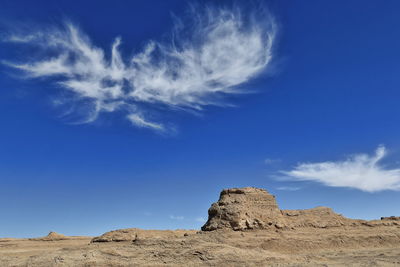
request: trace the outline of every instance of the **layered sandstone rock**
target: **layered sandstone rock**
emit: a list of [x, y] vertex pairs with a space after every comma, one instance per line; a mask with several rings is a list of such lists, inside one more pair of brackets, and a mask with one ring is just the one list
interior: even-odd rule
[[[254, 229], [275, 229], [308, 227], [321, 228], [364, 225], [371, 226], [385, 223], [380, 221], [368, 221], [349, 219], [336, 213], [332, 209], [325, 207], [319, 207], [311, 209], [301, 210], [280, 210], [273, 195], [269, 194], [266, 190], [250, 187], [240, 188], [226, 189], [221, 192], [219, 200], [211, 206], [208, 212], [209, 216], [208, 220], [202, 228], [203, 231], [210, 231], [220, 229], [247, 230]], [[384, 218], [386, 225], [389, 219]], [[394, 218], [389, 220], [396, 221]]]
[[281, 228], [285, 226], [285, 220], [277, 204], [274, 196], [265, 191], [266, 190], [250, 187], [240, 188], [226, 189], [221, 192], [218, 202], [212, 204], [212, 205], [208, 212], [209, 216], [208, 220], [202, 228], [203, 231], [210, 231], [218, 229], [231, 229], [235, 230], [258, 229], [265, 229], [273, 227]]

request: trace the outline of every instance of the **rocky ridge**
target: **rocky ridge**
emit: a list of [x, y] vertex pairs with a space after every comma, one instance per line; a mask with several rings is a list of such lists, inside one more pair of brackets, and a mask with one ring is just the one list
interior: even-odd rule
[[251, 187], [240, 188], [226, 189], [221, 192], [219, 200], [212, 204], [208, 212], [209, 216], [208, 220], [201, 229], [204, 231], [211, 231], [221, 229], [241, 230], [264, 229], [291, 229], [303, 227], [323, 228], [336, 227], [366, 226], [389, 225], [400, 225], [400, 217], [384, 217], [380, 220], [366, 221], [364, 220], [350, 219], [336, 213], [332, 209], [325, 207], [318, 207], [310, 209], [300, 210], [280, 210], [274, 196], [267, 192], [267, 190]]

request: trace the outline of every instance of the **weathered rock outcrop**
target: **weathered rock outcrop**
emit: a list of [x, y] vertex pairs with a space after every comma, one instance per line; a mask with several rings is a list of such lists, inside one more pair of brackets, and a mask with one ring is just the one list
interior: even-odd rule
[[240, 188], [226, 189], [221, 192], [218, 202], [212, 204], [212, 205], [208, 212], [209, 216], [208, 220], [202, 228], [203, 231], [209, 231], [219, 229], [224, 229], [229, 228], [234, 230], [257, 229], [264, 229], [274, 227], [280, 228], [285, 227], [285, 220], [277, 204], [274, 196], [265, 191], [266, 190], [250, 187]]
[[211, 206], [208, 212], [209, 216], [208, 220], [202, 228], [203, 231], [210, 231], [220, 229], [247, 230], [254, 229], [289, 229], [305, 227], [322, 228], [349, 226], [365, 226], [372, 227], [382, 225], [400, 225], [400, 217], [384, 217], [380, 220], [367, 221], [363, 220], [350, 219], [336, 213], [332, 209], [325, 207], [319, 207], [311, 209], [299, 210], [280, 210], [273, 195], [269, 194], [266, 190], [250, 187], [240, 188], [226, 189], [221, 192], [219, 200]]

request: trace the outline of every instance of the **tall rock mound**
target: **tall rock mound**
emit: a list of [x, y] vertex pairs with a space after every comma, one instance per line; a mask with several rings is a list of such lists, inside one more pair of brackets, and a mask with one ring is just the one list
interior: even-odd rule
[[270, 194], [265, 190], [252, 187], [247, 187], [241, 188], [226, 189], [221, 192], [219, 200], [215, 203], [214, 202], [208, 211], [209, 217], [207, 222], [202, 228], [203, 231], [210, 231], [220, 229], [247, 230], [248, 229], [265, 229], [274, 227], [281, 228], [285, 226], [285, 219], [277, 204], [274, 196]]

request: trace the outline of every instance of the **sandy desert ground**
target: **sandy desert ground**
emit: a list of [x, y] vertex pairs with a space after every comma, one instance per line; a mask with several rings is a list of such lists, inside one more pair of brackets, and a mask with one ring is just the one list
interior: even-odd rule
[[221, 230], [209, 232], [191, 231], [176, 231], [176, 237], [162, 230], [158, 232], [134, 229], [137, 235], [135, 241], [105, 242], [99, 242], [91, 243], [91, 237], [67, 237], [63, 240], [0, 239], [0, 266], [157, 266], [161, 265], [172, 266], [197, 266], [201, 265], [214, 266], [384, 266], [400, 266], [400, 227], [390, 227], [372, 231], [366, 225], [365, 229], [324, 229], [280, 230], [272, 232], [263, 230], [247, 231], [233, 231]]
[[275, 197], [260, 189], [252, 188], [222, 190], [219, 200], [211, 206], [207, 223], [199, 230], [143, 230], [135, 228], [124, 229], [108, 232], [98, 237], [68, 237], [52, 232], [46, 238], [22, 239], [4, 238], [0, 239], [0, 266], [173, 266], [400, 266], [400, 217], [383, 218], [379, 220], [369, 221], [348, 219], [327, 208], [321, 207], [308, 210], [280, 210], [275, 201]]

